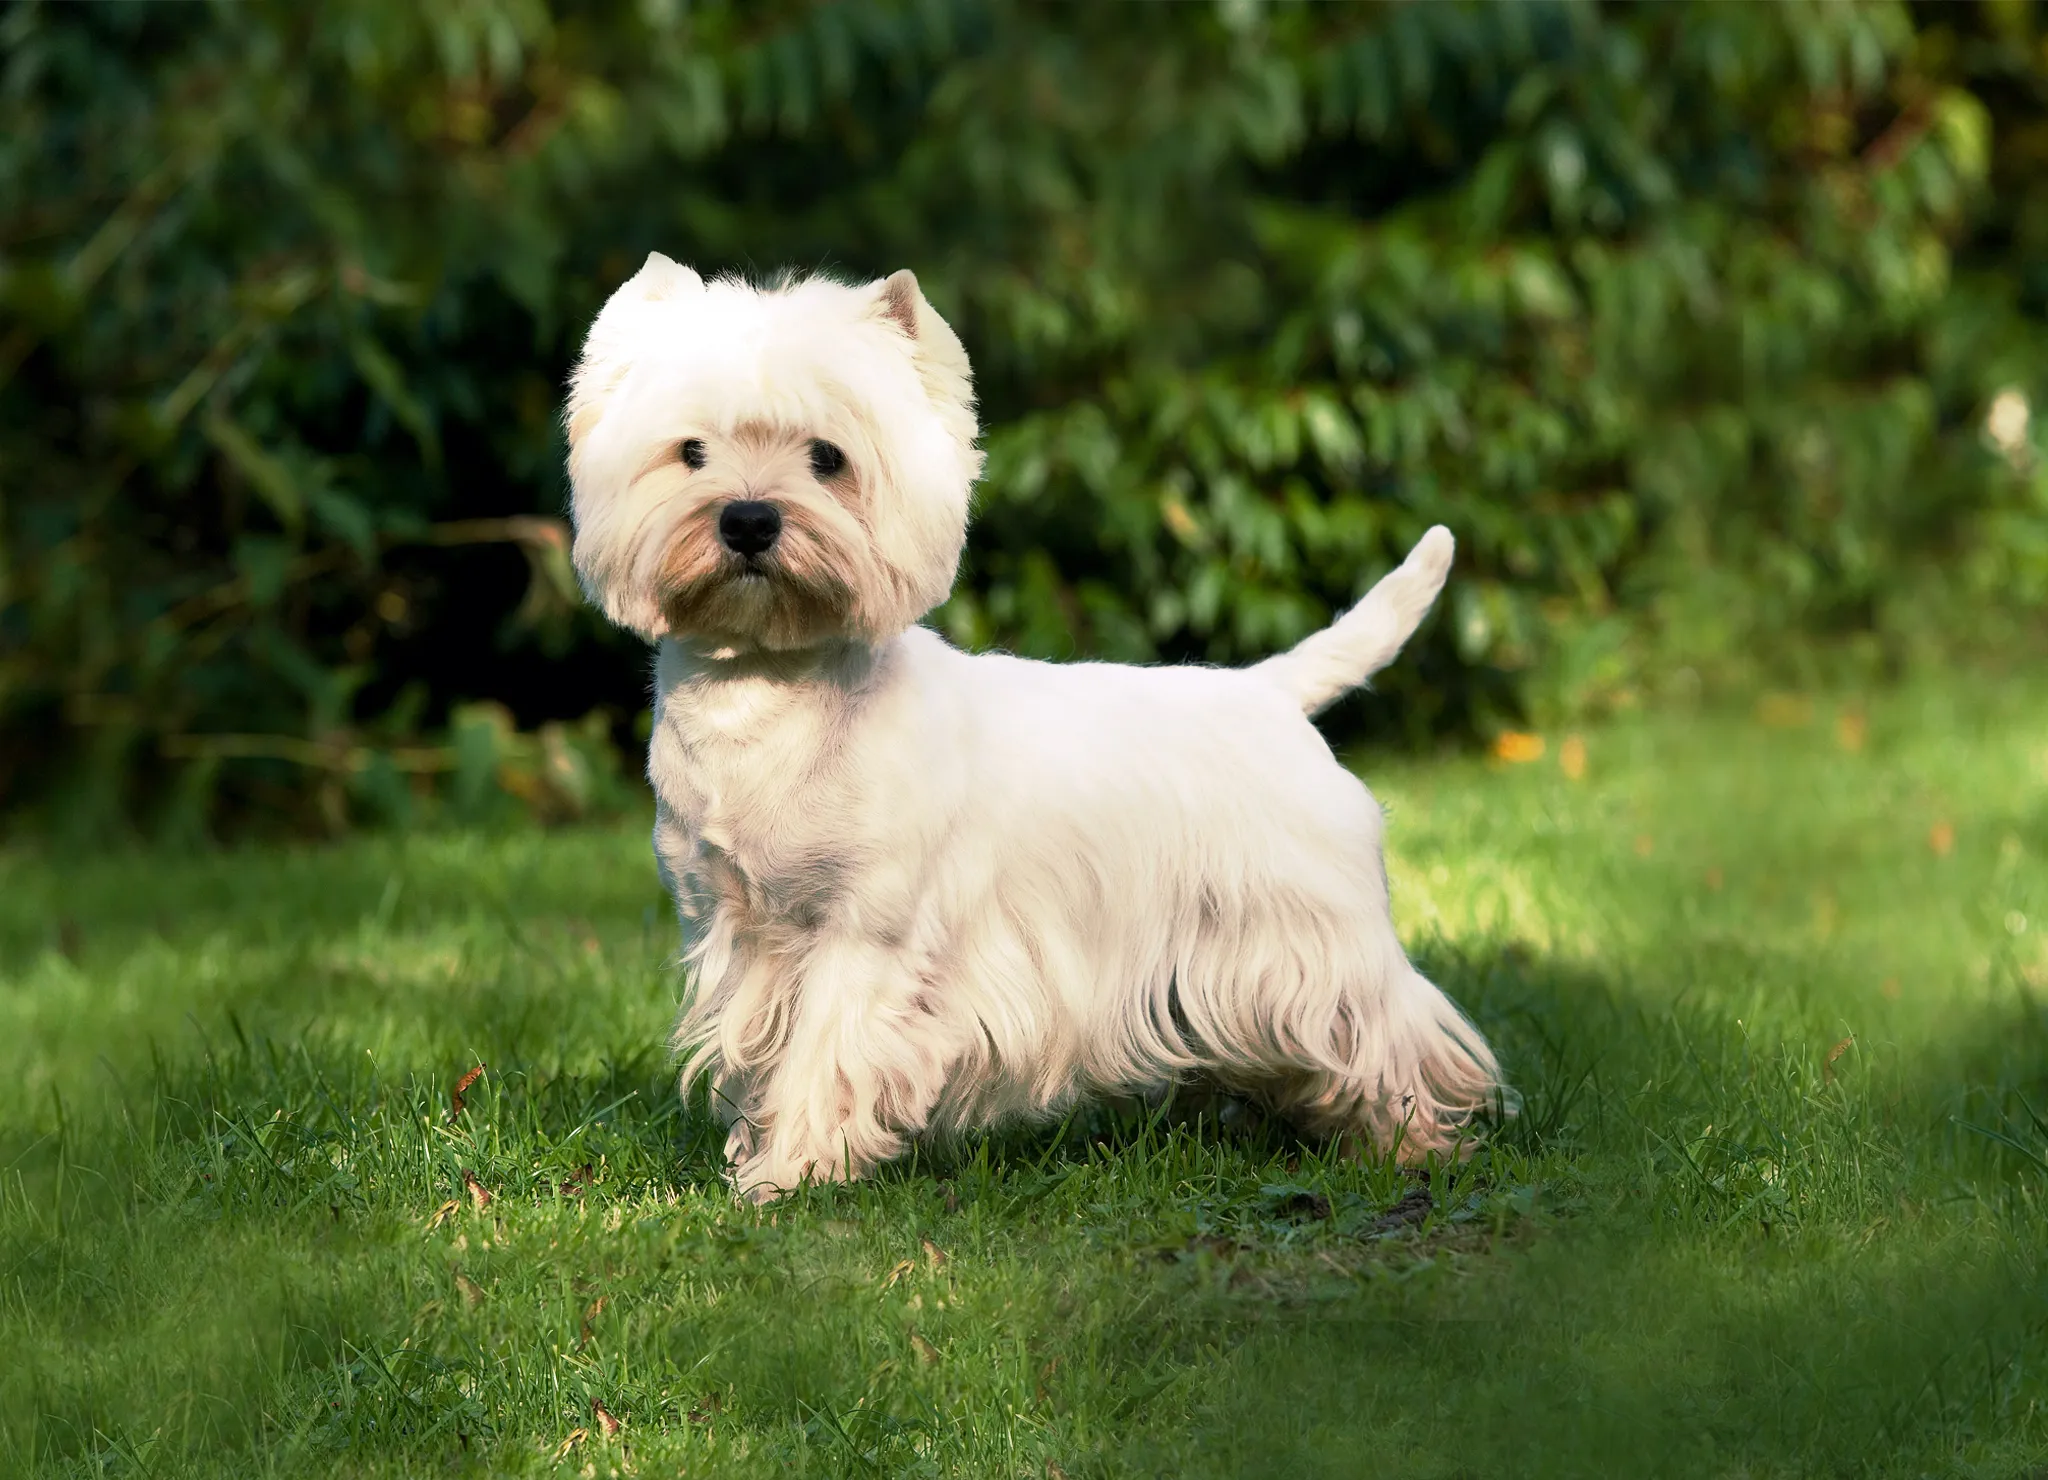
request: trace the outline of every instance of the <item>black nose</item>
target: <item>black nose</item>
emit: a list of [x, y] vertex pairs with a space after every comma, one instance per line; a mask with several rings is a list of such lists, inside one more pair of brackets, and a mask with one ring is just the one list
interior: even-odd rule
[[730, 550], [743, 556], [757, 555], [767, 550], [777, 541], [782, 522], [779, 510], [772, 504], [764, 501], [746, 500], [728, 503], [720, 513], [719, 530], [721, 539]]

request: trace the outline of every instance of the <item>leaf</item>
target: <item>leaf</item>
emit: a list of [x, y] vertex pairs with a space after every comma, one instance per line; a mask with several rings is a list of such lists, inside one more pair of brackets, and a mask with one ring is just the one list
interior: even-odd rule
[[451, 1095], [450, 1121], [460, 1117], [465, 1107], [465, 1093], [486, 1073], [486, 1066], [480, 1063], [460, 1077], [453, 1088]]
[[306, 494], [284, 461], [263, 448], [239, 423], [217, 408], [209, 407], [200, 422], [209, 443], [241, 474], [287, 530], [297, 534], [304, 526], [307, 503]]
[[1526, 764], [1540, 759], [1545, 754], [1546, 746], [1542, 736], [1526, 732], [1506, 731], [1495, 737], [1491, 752], [1495, 759], [1510, 764]]
[[322, 529], [347, 545], [366, 562], [374, 559], [378, 541], [374, 518], [368, 506], [362, 499], [315, 481], [306, 486], [306, 502]]
[[1964, 89], [1951, 87], [1939, 93], [1934, 109], [1934, 128], [1956, 170], [1966, 181], [1979, 182], [1986, 178], [1992, 153], [1991, 145], [1992, 125], [1989, 113], [1981, 101]]
[[1801, 728], [1811, 723], [1815, 705], [1809, 696], [1801, 694], [1770, 693], [1763, 696], [1756, 705], [1756, 716], [1760, 723], [1772, 728]]
[[233, 550], [234, 565], [248, 586], [250, 603], [260, 610], [274, 605], [290, 584], [294, 555], [293, 547], [285, 541], [274, 537], [251, 535], [238, 539]]
[[2048, 1155], [2025, 1144], [2004, 1130], [1984, 1127], [1951, 1116], [1952, 1122], [1962, 1128], [2015, 1151], [2040, 1170], [2048, 1173]]
[[350, 337], [349, 346], [351, 358], [363, 380], [391, 411], [395, 419], [411, 433], [423, 457], [430, 466], [438, 465], [440, 458], [439, 439], [428, 413], [407, 386], [403, 370], [375, 339], [360, 333]]
[[714, 1391], [707, 1394], [692, 1405], [686, 1416], [691, 1424], [709, 1425], [723, 1410], [723, 1396], [721, 1392]]
[[480, 1212], [487, 1208], [494, 1199], [494, 1195], [484, 1186], [473, 1171], [464, 1168], [460, 1175], [467, 1191], [470, 1202], [474, 1211]]

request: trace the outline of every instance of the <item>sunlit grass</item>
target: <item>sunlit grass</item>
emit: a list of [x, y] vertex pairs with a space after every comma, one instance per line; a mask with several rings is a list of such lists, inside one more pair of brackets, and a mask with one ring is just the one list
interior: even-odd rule
[[1397, 914], [1416, 954], [1499, 1043], [1527, 1107], [1490, 1147], [1421, 1181], [1299, 1141], [1238, 1104], [1197, 1092], [922, 1154], [865, 1187], [810, 1193], [761, 1214], [735, 1206], [716, 1181], [716, 1135], [675, 1101], [660, 1045], [673, 1010], [672, 931], [639, 822], [582, 833], [368, 838], [333, 848], [0, 859], [0, 1454], [41, 1473], [172, 1475], [515, 1473], [1009, 1475], [2032, 1474], [2048, 1447], [2048, 695], [1978, 677], [1863, 701], [1790, 700], [1749, 715], [1662, 714], [1595, 729], [1526, 761], [1361, 762], [1390, 808]]

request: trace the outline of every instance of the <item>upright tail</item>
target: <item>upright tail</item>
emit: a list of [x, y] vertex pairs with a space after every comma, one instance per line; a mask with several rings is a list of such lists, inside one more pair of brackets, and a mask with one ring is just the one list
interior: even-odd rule
[[1292, 649], [1254, 665], [1250, 671], [1268, 679], [1295, 697], [1307, 714], [1313, 714], [1368, 679], [1396, 657], [1431, 608], [1450, 571], [1456, 543], [1448, 530], [1439, 524], [1426, 531], [1401, 566], [1380, 580], [1357, 604], [1328, 627], [1308, 637]]

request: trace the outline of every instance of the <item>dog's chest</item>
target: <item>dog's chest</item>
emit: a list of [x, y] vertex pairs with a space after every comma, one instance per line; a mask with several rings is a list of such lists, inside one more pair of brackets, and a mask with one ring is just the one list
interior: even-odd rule
[[689, 875], [699, 895], [756, 917], [812, 917], [825, 906], [835, 885], [851, 801], [826, 760], [833, 715], [805, 696], [763, 681], [660, 693], [649, 755], [649, 777], [665, 812], [681, 827], [671, 868]]

